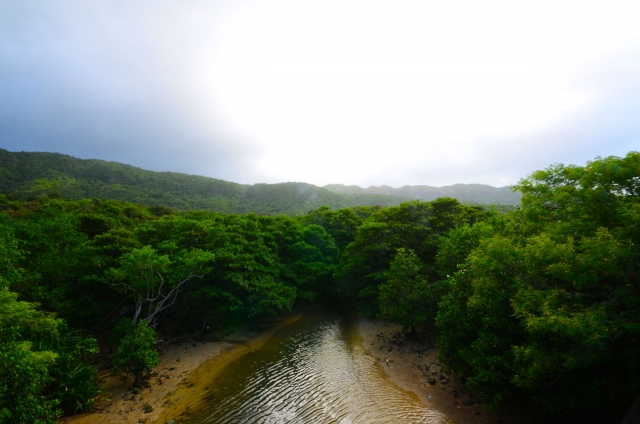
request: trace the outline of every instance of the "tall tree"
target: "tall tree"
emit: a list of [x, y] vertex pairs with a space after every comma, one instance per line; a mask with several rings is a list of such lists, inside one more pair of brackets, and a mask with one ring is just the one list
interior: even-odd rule
[[380, 318], [402, 323], [404, 331], [409, 329], [414, 336], [416, 335], [416, 327], [426, 323], [431, 324], [435, 316], [438, 298], [436, 285], [429, 282], [423, 265], [413, 251], [400, 248], [390, 266], [385, 283], [380, 284], [379, 289]]
[[161, 255], [149, 246], [135, 249], [131, 252], [123, 255], [120, 261], [120, 267], [111, 269], [112, 285], [123, 292], [132, 295], [135, 305], [132, 321], [135, 326], [139, 320], [147, 322], [151, 327], [156, 325], [161, 313], [174, 304], [178, 296], [192, 279], [201, 278], [211, 271], [210, 263], [216, 257], [211, 253], [196, 249], [189, 251], [179, 248], [174, 244], [169, 242], [162, 245], [163, 249], [172, 251], [171, 258], [168, 254]]

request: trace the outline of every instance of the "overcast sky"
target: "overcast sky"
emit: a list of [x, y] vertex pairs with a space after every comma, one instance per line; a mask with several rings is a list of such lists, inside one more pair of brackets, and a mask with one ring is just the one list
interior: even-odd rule
[[565, 1], [356, 0], [56, 1], [7, 0], [0, 2], [0, 147], [13, 151], [46, 151], [122, 162], [152, 170], [191, 173], [244, 183], [298, 181], [316, 184], [401, 185], [475, 183], [505, 186], [553, 163], [582, 164], [598, 156], [623, 155], [640, 147], [640, 0]]

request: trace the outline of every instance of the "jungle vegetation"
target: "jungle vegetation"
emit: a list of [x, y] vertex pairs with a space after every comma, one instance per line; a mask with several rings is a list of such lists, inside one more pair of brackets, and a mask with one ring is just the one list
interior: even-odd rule
[[13, 199], [31, 199], [44, 195], [76, 200], [90, 198], [118, 200], [150, 206], [161, 206], [179, 210], [205, 210], [226, 213], [256, 213], [262, 215], [302, 215], [323, 205], [336, 209], [359, 206], [394, 206], [411, 199], [424, 200], [434, 200], [438, 197], [454, 197], [466, 204], [495, 204], [504, 211], [512, 210], [520, 196], [508, 187], [500, 188], [478, 185], [457, 185], [440, 189], [424, 186], [417, 186], [409, 190], [394, 192], [363, 190], [356, 192], [334, 189], [337, 185], [324, 188], [310, 184], [295, 182], [246, 185], [206, 177], [170, 172], [154, 172], [119, 163], [100, 160], [83, 160], [57, 153], [33, 152], [11, 152], [0, 148], [0, 191]]
[[310, 184], [291, 182], [276, 184], [263, 184], [245, 185], [207, 177], [170, 172], [155, 172], [120, 163], [100, 160], [83, 160], [57, 153], [33, 152], [11, 152], [0, 148], [0, 192], [14, 199], [31, 199], [43, 195], [75, 200], [90, 198], [117, 200], [150, 206], [161, 206], [179, 210], [204, 210], [234, 214], [255, 213], [262, 215], [300, 215], [325, 205], [334, 209], [366, 205], [377, 205], [386, 206], [397, 205], [408, 198], [376, 194], [340, 194]]
[[289, 312], [299, 302], [340, 302], [362, 314], [400, 322], [408, 332], [437, 331], [441, 362], [490, 408], [501, 409], [516, 400], [530, 404], [552, 416], [573, 416], [582, 420], [615, 419], [640, 390], [640, 283], [638, 265], [640, 238], [640, 153], [632, 152], [624, 157], [599, 158], [582, 166], [555, 165], [533, 173], [516, 185], [522, 196], [521, 205], [506, 214], [443, 197], [429, 202], [411, 201], [391, 206], [320, 207], [299, 216], [220, 213], [202, 210], [180, 211], [118, 200], [65, 198], [50, 187], [25, 199], [0, 194], [0, 423], [53, 423], [64, 413], [90, 409], [102, 393], [92, 357], [98, 350], [94, 334], [97, 328], [110, 328], [113, 372], [139, 373], [157, 364], [156, 335], [175, 325], [187, 334], [208, 327], [213, 331], [240, 321]]
[[496, 187], [480, 184], [456, 184], [448, 186], [437, 187], [424, 185], [409, 186], [409, 185], [397, 188], [383, 185], [364, 188], [355, 185], [347, 186], [340, 184], [332, 184], [324, 186], [324, 188], [337, 193], [348, 194], [380, 194], [405, 197], [413, 200], [430, 201], [443, 197], [449, 197], [454, 198], [465, 204], [495, 204], [517, 206], [520, 202], [521, 192], [514, 192], [510, 186], [502, 187]]

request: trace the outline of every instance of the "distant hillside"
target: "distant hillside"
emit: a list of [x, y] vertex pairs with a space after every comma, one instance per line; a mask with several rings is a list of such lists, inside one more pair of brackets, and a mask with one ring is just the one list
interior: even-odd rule
[[405, 186], [398, 188], [383, 185], [378, 187], [374, 186], [365, 189], [354, 185], [347, 186], [340, 184], [325, 185], [324, 188], [336, 193], [345, 194], [371, 194], [399, 196], [426, 201], [430, 201], [440, 197], [450, 197], [458, 199], [462, 203], [496, 204], [507, 205], [519, 205], [521, 195], [518, 191], [514, 193], [510, 187], [502, 187], [498, 188], [486, 185], [478, 184], [455, 184], [450, 186], [436, 187], [424, 185], [416, 186]]
[[292, 215], [302, 214], [324, 205], [334, 208], [373, 205], [387, 206], [396, 205], [407, 199], [401, 197], [367, 193], [357, 194], [340, 194], [307, 183], [292, 183], [245, 185], [211, 178], [178, 173], [149, 171], [121, 163], [98, 160], [84, 160], [57, 153], [23, 152], [10, 152], [0, 148], [0, 193], [23, 197], [54, 193], [69, 199], [94, 198], [114, 199], [139, 203], [151, 206], [160, 205], [183, 210], [201, 209], [229, 213], [287, 214]]

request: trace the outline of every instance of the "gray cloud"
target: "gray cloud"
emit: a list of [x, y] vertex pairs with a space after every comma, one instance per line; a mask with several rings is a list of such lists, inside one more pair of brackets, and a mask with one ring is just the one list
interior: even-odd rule
[[[129, 1], [110, 8], [79, 2], [23, 2], [11, 4], [5, 1], [0, 7], [0, 60], [0, 147], [15, 151], [54, 151], [84, 158], [98, 158], [123, 162], [158, 171], [166, 170], [206, 175], [236, 181], [246, 180], [246, 162], [258, 150], [250, 142], [216, 127], [214, 119], [203, 125], [202, 119], [193, 116], [194, 110], [181, 70], [187, 52], [178, 52], [169, 58], [157, 49], [175, 49], [180, 40], [169, 40], [163, 45], [162, 30], [167, 18], [181, 18], [165, 9], [155, 14], [141, 6], [156, 7], [155, 2], [136, 2], [137, 6], [128, 6]], [[126, 17], [117, 15], [126, 11]]]
[[[215, 43], [213, 29], [224, 23], [225, 9], [230, 2], [203, 1], [188, 3], [147, 1], [91, 3], [82, 1], [69, 2], [21, 1], [0, 3], [0, 147], [15, 151], [54, 151], [84, 158], [97, 158], [122, 162], [157, 171], [173, 171], [204, 175], [233, 181], [252, 183], [270, 179], [253, 166], [264, 152], [264, 147], [221, 122], [214, 101], [201, 101], [208, 94], [199, 92], [198, 80], [193, 74], [205, 46]], [[531, 172], [554, 163], [581, 164], [598, 156], [623, 155], [632, 150], [640, 150], [640, 66], [638, 50], [612, 59], [609, 65], [593, 64], [593, 73], [584, 75], [576, 83], [598, 91], [597, 101], [590, 107], [558, 123], [532, 133], [507, 138], [478, 141], [466, 147], [469, 151], [441, 158], [428, 158], [425, 166], [385, 169], [372, 178], [371, 184], [419, 184], [442, 185], [460, 182], [475, 182], [496, 185], [514, 183]]]
[[532, 133], [510, 138], [486, 139], [474, 145], [469, 152], [460, 152], [461, 156], [471, 156], [470, 160], [457, 161], [455, 157], [439, 160], [439, 164], [425, 168], [408, 170], [403, 178], [412, 182], [429, 181], [431, 185], [447, 185], [455, 183], [484, 183], [494, 185], [503, 185], [515, 183], [533, 172], [557, 163], [581, 165], [598, 157], [624, 156], [631, 151], [640, 151], [640, 51], [634, 50], [624, 55], [613, 57], [610, 62], [603, 64], [594, 64], [590, 70], [584, 73], [576, 83], [584, 85], [597, 92], [596, 101], [589, 107], [560, 122]]

